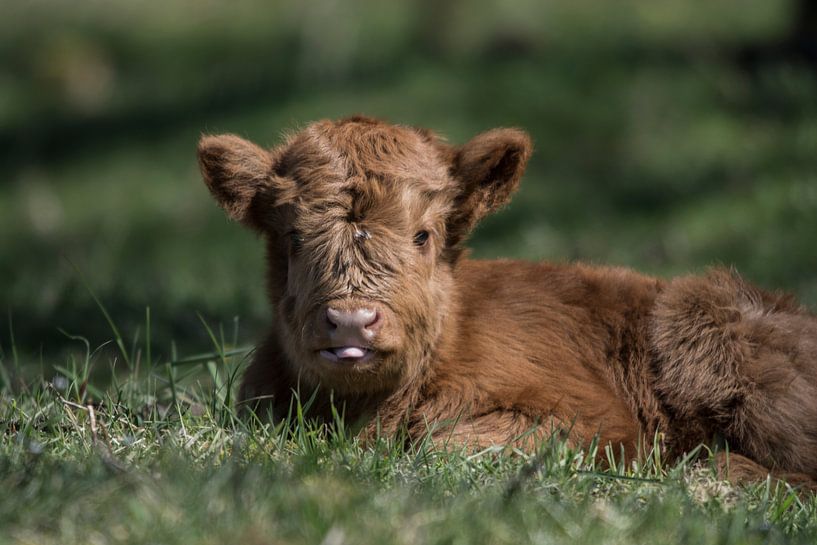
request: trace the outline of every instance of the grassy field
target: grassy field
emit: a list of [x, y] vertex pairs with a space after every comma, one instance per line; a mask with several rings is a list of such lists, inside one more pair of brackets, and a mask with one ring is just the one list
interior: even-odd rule
[[309, 420], [308, 406], [293, 408], [289, 425], [273, 428], [253, 419], [236, 419], [227, 395], [242, 357], [224, 357], [221, 346], [207, 358], [127, 372], [105, 391], [97, 391], [87, 379], [90, 361], [77, 362], [58, 380], [0, 394], [0, 420], [4, 432], [0, 444], [0, 543], [110, 543], [385, 544], [664, 543], [729, 544], [766, 543], [813, 543], [817, 536], [817, 496], [800, 496], [784, 484], [767, 482], [738, 489], [718, 480], [705, 459], [666, 465], [657, 454], [640, 463], [618, 459], [607, 451], [605, 465], [594, 462], [594, 449], [578, 453], [556, 439], [543, 442], [535, 453], [487, 451], [469, 452], [424, 442], [403, 450], [390, 437], [362, 447], [339, 422], [332, 428], [320, 428]]
[[591, 453], [573, 452], [557, 441], [545, 442], [538, 453], [463, 452], [430, 443], [400, 451], [389, 438], [363, 448], [347, 431], [319, 429], [297, 413], [291, 430], [238, 420], [230, 407], [232, 387], [270, 315], [264, 298], [262, 241], [225, 219], [199, 179], [194, 153], [199, 134], [231, 131], [273, 146], [284, 132], [315, 119], [362, 113], [435, 129], [457, 143], [493, 126], [519, 126], [530, 132], [537, 148], [515, 202], [481, 226], [471, 242], [476, 257], [591, 261], [628, 266], [659, 275], [694, 273], [712, 264], [733, 264], [751, 281], [792, 292], [813, 309], [817, 308], [817, 68], [808, 53], [814, 34], [798, 35], [804, 2], [793, 0], [693, 0], [672, 3], [620, 0], [613, 10], [594, 0], [398, 2], [368, 0], [295, 2], [169, 0], [155, 5], [124, 0], [71, 2], [41, 0], [5, 6], [0, 23], [0, 440], [0, 543], [627, 543], [814, 543], [817, 539], [817, 501], [770, 482], [737, 489], [717, 480], [706, 462], [620, 461], [597, 466]]

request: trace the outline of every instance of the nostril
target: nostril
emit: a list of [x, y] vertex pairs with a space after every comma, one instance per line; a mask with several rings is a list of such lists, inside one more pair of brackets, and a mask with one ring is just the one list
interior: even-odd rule
[[369, 330], [375, 329], [380, 326], [381, 317], [380, 313], [376, 311], [370, 311], [372, 314], [367, 316], [363, 326], [364, 329], [371, 329]]
[[328, 307], [326, 311], [326, 321], [328, 326], [330, 330], [336, 329], [342, 318], [342, 313], [338, 310], [331, 307]]
[[373, 323], [377, 320], [377, 312], [374, 310], [366, 308], [359, 308], [352, 312], [353, 321], [355, 325], [364, 329], [369, 327]]

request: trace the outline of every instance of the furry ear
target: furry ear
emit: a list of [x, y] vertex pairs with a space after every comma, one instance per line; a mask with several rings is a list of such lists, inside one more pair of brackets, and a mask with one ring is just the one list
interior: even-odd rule
[[272, 187], [273, 169], [273, 159], [271, 153], [248, 141], [234, 135], [203, 136], [198, 143], [198, 162], [204, 180], [213, 196], [229, 217], [251, 227], [256, 227], [256, 223], [252, 217], [251, 206], [258, 195]]
[[464, 240], [482, 218], [506, 204], [518, 186], [532, 151], [531, 139], [524, 131], [512, 128], [496, 128], [480, 134], [464, 145], [454, 151], [451, 172], [460, 190], [454, 204], [454, 209], [447, 226], [447, 245], [453, 248]]

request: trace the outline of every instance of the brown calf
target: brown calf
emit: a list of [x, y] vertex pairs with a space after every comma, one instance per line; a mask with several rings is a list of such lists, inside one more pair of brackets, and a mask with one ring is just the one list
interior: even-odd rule
[[493, 129], [460, 146], [451, 146], [431, 132], [357, 117], [313, 123], [270, 151], [231, 135], [202, 137], [197, 153], [207, 186], [228, 215], [262, 234], [267, 243], [268, 292], [275, 314], [274, 324], [244, 377], [240, 397], [245, 402], [263, 402], [276, 418], [288, 413], [294, 391], [318, 392], [315, 414], [328, 416], [330, 401], [343, 407], [348, 418], [370, 420], [364, 434], [406, 428], [413, 438], [428, 432], [474, 446], [522, 443], [562, 426], [579, 445], [598, 435], [603, 444], [622, 445], [630, 456], [638, 456], [640, 444], [660, 430], [674, 456], [719, 437], [729, 442], [735, 462], [751, 477], [771, 471], [798, 480], [817, 478], [817, 319], [786, 295], [763, 292], [727, 270], [666, 281], [619, 268], [497, 260], [468, 260], [462, 245], [473, 228], [485, 216], [506, 204], [517, 187], [531, 152], [530, 137], [516, 129]]

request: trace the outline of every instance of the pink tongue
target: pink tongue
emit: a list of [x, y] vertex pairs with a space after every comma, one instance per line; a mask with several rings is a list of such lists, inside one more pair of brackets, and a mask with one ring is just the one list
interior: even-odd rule
[[335, 355], [339, 358], [362, 358], [365, 354], [365, 350], [361, 348], [352, 346], [344, 347], [335, 348], [334, 351]]

